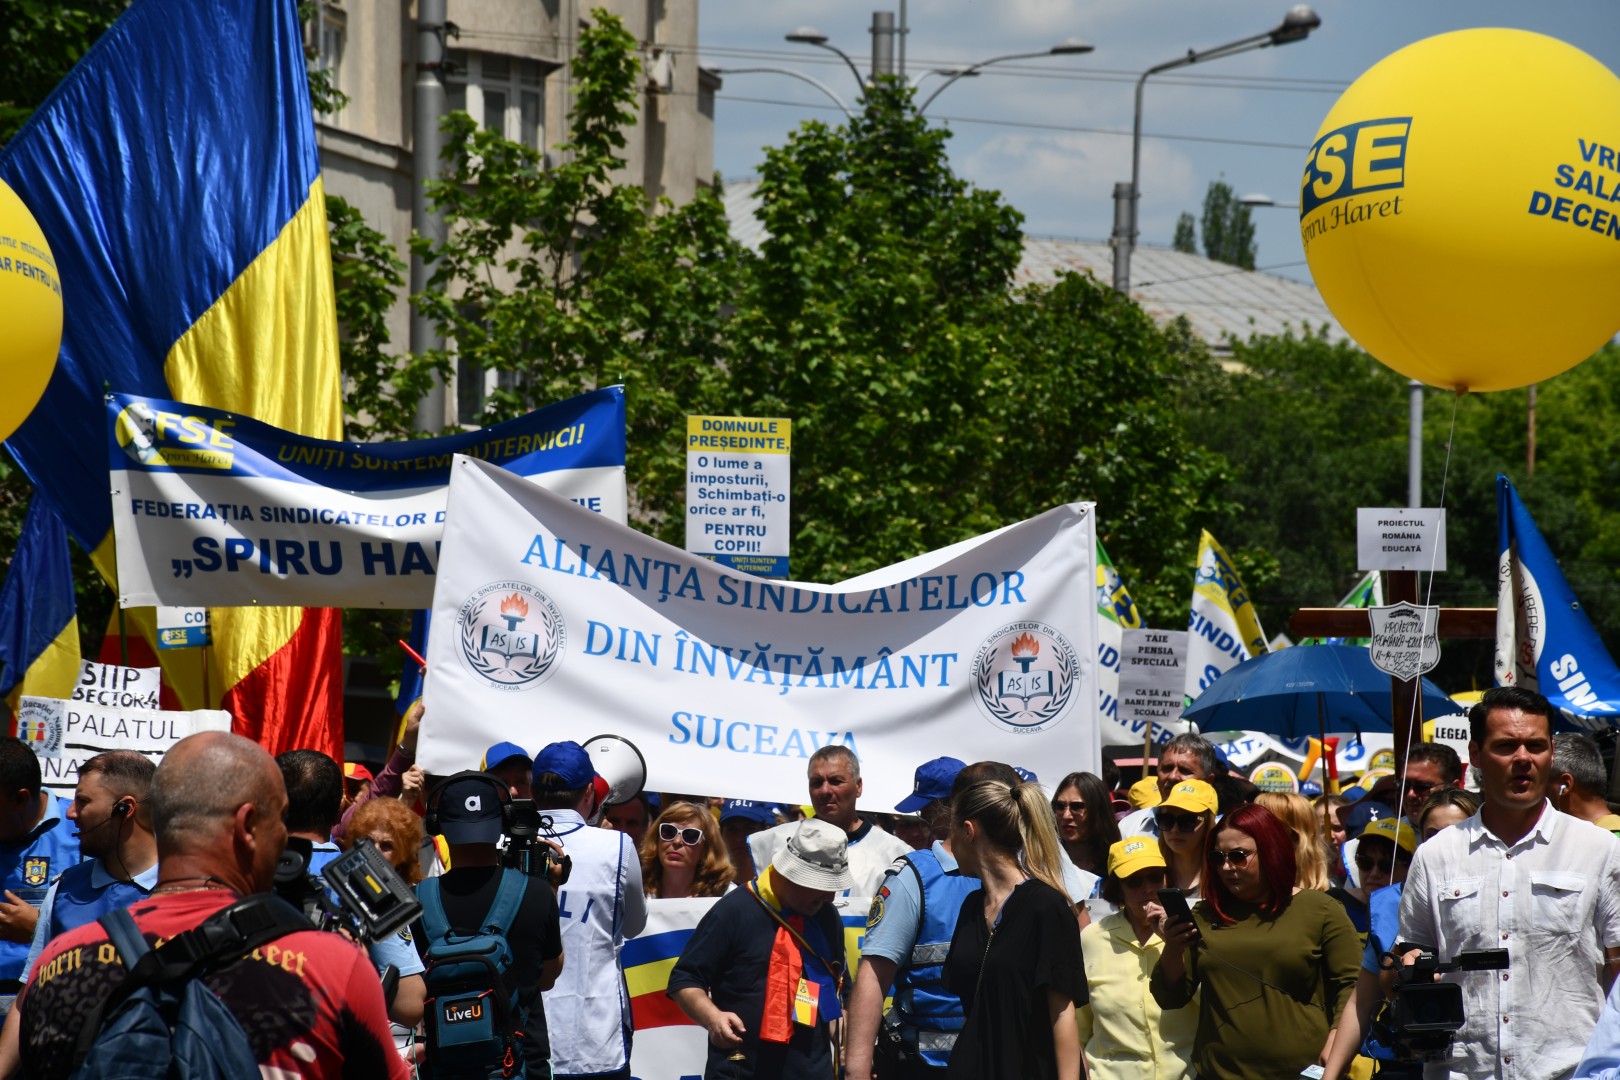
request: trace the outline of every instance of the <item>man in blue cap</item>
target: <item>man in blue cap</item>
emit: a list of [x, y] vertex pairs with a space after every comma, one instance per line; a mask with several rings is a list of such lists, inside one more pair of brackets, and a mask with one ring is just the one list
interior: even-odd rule
[[532, 780], [533, 799], [550, 838], [560, 843], [572, 867], [557, 892], [563, 942], [568, 961], [555, 985], [543, 995], [551, 1034], [551, 1064], [555, 1078], [628, 1078], [632, 1019], [619, 957], [625, 938], [639, 934], [646, 924], [647, 910], [638, 854], [625, 833], [587, 825], [596, 808], [595, 770], [589, 754], [575, 741], [548, 744], [535, 759]]
[[531, 799], [533, 762], [529, 753], [517, 744], [503, 741], [490, 746], [484, 756], [483, 770], [507, 783], [512, 799]]
[[[873, 900], [849, 1013], [846, 1059], [848, 1080], [871, 1080], [875, 1056], [879, 1074], [885, 1079], [942, 1076], [963, 1019], [961, 1001], [943, 987], [942, 970], [960, 908], [967, 895], [979, 887], [979, 880], [960, 872], [950, 846], [950, 798], [953, 784], [966, 765], [958, 759], [940, 756], [916, 769], [913, 793], [895, 806], [899, 813], [920, 814], [933, 830], [933, 846], [897, 858]], [[892, 987], [894, 1007], [885, 1021], [881, 1008]]]

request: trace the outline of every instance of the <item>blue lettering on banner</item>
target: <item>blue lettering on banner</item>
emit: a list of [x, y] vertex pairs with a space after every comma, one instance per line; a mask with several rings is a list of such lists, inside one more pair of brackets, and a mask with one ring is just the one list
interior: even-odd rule
[[672, 731], [667, 740], [673, 745], [689, 745], [706, 750], [724, 749], [732, 753], [807, 759], [817, 750], [825, 746], [838, 745], [847, 747], [859, 757], [855, 736], [852, 731], [819, 731], [810, 729], [790, 728], [779, 749], [776, 742], [784, 729], [777, 725], [734, 720], [681, 710], [672, 713], [670, 723]]
[[[719, 575], [713, 602], [719, 605], [782, 614], [882, 614], [960, 610], [1028, 603], [1024, 593], [1026, 578], [1021, 570], [1005, 570], [997, 574], [982, 572], [970, 576], [950, 574], [914, 577], [865, 595], [798, 588], [785, 584]], [[672, 596], [706, 602], [698, 569], [650, 556], [639, 556], [606, 548], [596, 552], [586, 543], [574, 545], [562, 537], [537, 534], [530, 539], [518, 562], [557, 573], [594, 580], [606, 580], [627, 590], [658, 594], [659, 604]]]

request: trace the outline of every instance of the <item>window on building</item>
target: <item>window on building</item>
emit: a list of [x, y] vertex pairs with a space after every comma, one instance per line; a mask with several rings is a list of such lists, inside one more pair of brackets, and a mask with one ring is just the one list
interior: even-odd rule
[[539, 61], [496, 54], [451, 50], [447, 55], [454, 68], [445, 82], [449, 109], [466, 111], [485, 128], [537, 150], [544, 151], [544, 86], [546, 77], [556, 66]]
[[[347, 31], [347, 14], [338, 2], [326, 0], [316, 5], [308, 26], [309, 43], [315, 52], [315, 67], [328, 73], [330, 87], [341, 94], [348, 93], [344, 77], [344, 59]], [[341, 123], [344, 109], [327, 115], [321, 118], [330, 123]]]

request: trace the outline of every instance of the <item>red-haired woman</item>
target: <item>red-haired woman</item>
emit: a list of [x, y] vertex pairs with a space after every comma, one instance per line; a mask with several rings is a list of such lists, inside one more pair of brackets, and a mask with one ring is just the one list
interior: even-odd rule
[[1192, 1056], [1200, 1080], [1268, 1080], [1297, 1076], [1303, 1068], [1321, 1061], [1329, 1035], [1354, 988], [1360, 959], [1360, 941], [1341, 905], [1317, 890], [1296, 891], [1295, 840], [1286, 825], [1264, 807], [1249, 805], [1234, 810], [1219, 822], [1205, 851], [1204, 898], [1193, 910], [1194, 922], [1170, 921], [1160, 931], [1166, 945], [1151, 978], [1151, 991], [1162, 1008], [1180, 1008], [1198, 996], [1200, 1015]]

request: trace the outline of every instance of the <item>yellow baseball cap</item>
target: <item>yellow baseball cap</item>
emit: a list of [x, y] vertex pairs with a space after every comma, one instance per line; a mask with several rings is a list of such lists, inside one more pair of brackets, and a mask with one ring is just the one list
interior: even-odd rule
[[1107, 869], [1109, 874], [1121, 880], [1130, 877], [1143, 869], [1167, 867], [1156, 839], [1144, 836], [1134, 836], [1114, 843], [1109, 850]]
[[1214, 814], [1218, 809], [1218, 797], [1212, 785], [1202, 780], [1193, 779], [1179, 782], [1172, 788], [1168, 797], [1160, 804], [1162, 808], [1174, 808], [1196, 813], [1210, 812]]
[[1358, 838], [1374, 837], [1390, 841], [1409, 854], [1413, 853], [1417, 845], [1415, 833], [1404, 820], [1393, 817], [1385, 817], [1368, 822], [1359, 834]]
[[1156, 778], [1152, 777], [1146, 777], [1131, 785], [1128, 794], [1128, 799], [1133, 809], [1140, 809], [1152, 807], [1158, 805], [1161, 800]]

